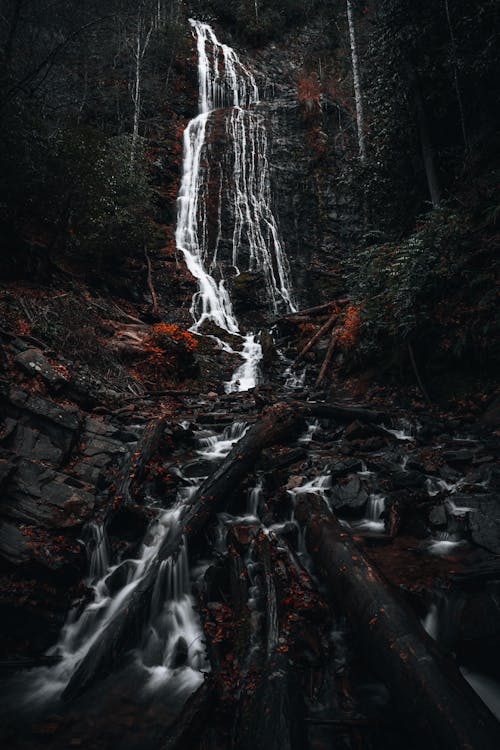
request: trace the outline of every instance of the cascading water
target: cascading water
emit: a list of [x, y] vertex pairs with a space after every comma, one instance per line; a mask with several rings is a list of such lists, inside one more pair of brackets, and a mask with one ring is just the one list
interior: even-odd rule
[[367, 509], [367, 516], [357, 524], [358, 528], [364, 529], [368, 531], [379, 532], [383, 532], [385, 529], [385, 523], [382, 517], [385, 510], [385, 500], [384, 496], [377, 494], [372, 494], [368, 500]]
[[[242, 244], [248, 248], [248, 271], [263, 271], [269, 302], [275, 311], [282, 302], [290, 311], [294, 309], [290, 288], [288, 264], [280, 242], [277, 224], [271, 209], [267, 135], [262, 116], [249, 108], [259, 102], [259, 92], [253, 75], [240, 61], [233, 49], [219, 42], [209, 24], [190, 20], [197, 42], [199, 91], [199, 115], [188, 124], [184, 133], [183, 171], [178, 200], [176, 245], [183, 254], [188, 268], [198, 283], [198, 292], [194, 295], [191, 310], [194, 321], [191, 331], [199, 332], [203, 324], [210, 321], [229, 333], [241, 335], [239, 328], [218, 262], [218, 249], [221, 236], [221, 207], [223, 202], [228, 204], [233, 221], [232, 240], [232, 263], [238, 273]], [[219, 191], [218, 228], [215, 246], [211, 249], [206, 228], [209, 222], [207, 196], [210, 168], [207, 146], [207, 134], [212, 124], [214, 112], [220, 113], [226, 107], [228, 111], [224, 115], [228, 152], [232, 157], [230, 184], [224, 192], [221, 176]], [[262, 350], [254, 332], [245, 335], [241, 356], [245, 360], [226, 387], [227, 392], [248, 390], [256, 385]], [[218, 282], [212, 274], [217, 270], [220, 277]]]

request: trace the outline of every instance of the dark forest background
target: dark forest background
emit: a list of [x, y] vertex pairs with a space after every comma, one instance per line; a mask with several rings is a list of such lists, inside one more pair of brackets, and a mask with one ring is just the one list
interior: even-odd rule
[[[175, 199], [179, 170], [182, 129], [196, 102], [196, 74], [187, 17], [198, 14], [224, 28], [224, 33], [250, 55], [267, 45], [283, 43], [286, 34], [320, 17], [324, 30], [324, 46], [344, 81], [334, 94], [355, 122], [351, 53], [345, 3], [316, 0], [178, 2], [174, 0], [59, 0], [2, 0], [0, 18], [0, 115], [1, 141], [0, 234], [2, 241], [2, 276], [7, 279], [27, 279], [48, 285], [58, 274], [75, 275], [105, 289], [119, 289], [124, 270], [165, 244], [165, 228], [175, 224]], [[430, 369], [476, 365], [487, 370], [498, 366], [498, 241], [500, 228], [499, 169], [499, 3], [495, 0], [374, 0], [350, 2], [357, 34], [363, 113], [364, 158], [347, 158], [338, 171], [338, 185], [357, 201], [362, 219], [342, 268], [358, 344], [352, 356], [355, 363], [388, 360], [392, 365], [409, 346], [426, 351]], [[298, 87], [298, 95], [314, 106], [322, 97], [322, 79], [312, 59], [305, 92]]]

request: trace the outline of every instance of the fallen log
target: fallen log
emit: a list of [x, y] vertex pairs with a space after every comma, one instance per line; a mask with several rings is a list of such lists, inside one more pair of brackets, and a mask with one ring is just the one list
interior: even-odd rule
[[329, 345], [321, 368], [317, 379], [315, 385], [316, 389], [320, 386], [323, 381], [332, 358], [335, 347], [337, 336], [337, 331], [335, 330], [331, 333]]
[[386, 413], [373, 410], [362, 407], [348, 405], [335, 402], [304, 402], [302, 405], [308, 415], [326, 419], [336, 420], [340, 422], [348, 423], [357, 420], [375, 423], [390, 419]]
[[171, 528], [147, 570], [105, 628], [98, 640], [94, 642], [73, 673], [62, 695], [64, 700], [71, 700], [86, 690], [95, 680], [108, 674], [119, 660], [126, 649], [136, 641], [149, 610], [150, 598], [162, 561], [172, 557], [176, 558], [183, 545], [183, 538], [190, 540], [201, 531], [214, 514], [222, 510], [236, 488], [256, 461], [262, 450], [285, 438], [289, 439], [295, 430], [302, 427], [302, 414], [284, 404], [277, 404], [264, 410], [262, 419], [250, 428], [247, 432], [233, 447], [230, 453], [212, 475], [208, 477], [185, 507], [177, 525]]
[[134, 502], [131, 490], [132, 484], [137, 482], [141, 476], [147, 463], [156, 451], [167, 422], [167, 417], [163, 416], [158, 419], [152, 421], [148, 423], [138, 441], [119, 472], [115, 493], [115, 498], [119, 503], [118, 507], [122, 507], [125, 504], [131, 504]]
[[294, 366], [307, 354], [314, 345], [318, 339], [328, 331], [332, 326], [335, 322], [338, 316], [336, 309], [335, 312], [328, 319], [319, 329], [312, 337], [299, 353], [294, 362], [293, 365]]
[[308, 518], [306, 541], [310, 553], [324, 575], [338, 607], [345, 615], [364, 646], [368, 660], [389, 689], [401, 714], [421, 736], [427, 747], [451, 750], [494, 750], [500, 746], [500, 725], [464, 679], [453, 660], [443, 655], [435, 643], [426, 633], [414, 613], [407, 604], [389, 585], [366, 558], [351, 535], [317, 499], [305, 496], [300, 502]]
[[311, 316], [329, 309], [337, 304], [335, 301], [333, 301], [316, 306], [289, 313], [280, 317], [275, 319], [274, 323], [284, 320], [290, 320], [294, 321], [298, 318], [305, 316]]

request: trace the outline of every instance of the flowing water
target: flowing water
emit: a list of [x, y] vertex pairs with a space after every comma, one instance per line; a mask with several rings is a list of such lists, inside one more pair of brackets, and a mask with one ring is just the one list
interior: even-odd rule
[[[275, 311], [282, 305], [289, 310], [294, 310], [289, 280], [289, 272], [271, 205], [267, 134], [264, 119], [255, 109], [259, 96], [255, 78], [229, 46], [220, 43], [208, 24], [191, 20], [191, 27], [197, 42], [199, 89], [199, 114], [185, 128], [182, 176], [178, 199], [176, 243], [199, 287], [192, 300], [193, 332], [198, 333], [205, 322], [215, 323], [219, 328], [242, 339], [242, 363], [226, 386], [228, 392], [248, 390], [256, 385], [262, 350], [256, 333], [241, 334], [218, 259], [222, 210], [219, 204], [219, 226], [215, 246], [210, 246], [207, 233], [208, 207], [207, 193], [211, 166], [207, 144], [215, 113], [223, 111], [227, 144], [225, 156], [230, 155], [233, 175], [229, 185], [220, 188], [220, 201], [228, 204], [232, 218], [232, 262], [236, 275], [243, 260], [243, 247], [248, 251], [247, 270], [263, 273], [269, 305]], [[50, 653], [59, 660], [55, 666], [31, 672], [27, 702], [42, 703], [60, 696], [80, 663], [113, 620], [120, 617], [134, 592], [152, 569], [163, 541], [178, 527], [184, 508], [197, 488], [196, 481], [183, 477], [184, 484], [173, 507], [160, 513], [150, 528], [137, 557], [113, 565], [106, 533], [102, 526], [90, 524], [88, 530], [89, 567], [88, 582], [92, 592], [91, 601], [84, 607], [70, 613], [59, 640]], [[174, 691], [190, 691], [201, 682], [208, 667], [203, 644], [201, 626], [193, 607], [187, 545], [184, 541], [178, 560], [165, 560], [159, 565], [149, 613], [143, 625], [140, 642], [135, 651], [135, 661], [143, 673], [142, 689], [148, 691], [170, 682]], [[201, 439], [197, 453], [206, 460], [220, 462], [248, 427], [245, 423], [236, 422], [220, 434]], [[260, 490], [258, 485], [249, 500], [253, 516], [257, 514]], [[233, 352], [231, 345], [217, 340], [226, 351]]]
[[[268, 301], [275, 312], [282, 303], [288, 310], [295, 310], [292, 298], [288, 264], [280, 239], [277, 223], [271, 208], [271, 196], [267, 133], [263, 116], [255, 110], [259, 94], [254, 75], [242, 63], [233, 49], [219, 42], [210, 26], [197, 20], [190, 20], [197, 42], [199, 91], [199, 113], [185, 129], [182, 179], [178, 199], [176, 245], [183, 254], [188, 268], [198, 283], [198, 290], [194, 295], [191, 310], [194, 322], [191, 330], [199, 334], [204, 323], [210, 321], [229, 333], [241, 335], [218, 256], [222, 234], [228, 235], [230, 227], [221, 225], [223, 204], [232, 219], [231, 243], [234, 272], [239, 275], [244, 247], [248, 255], [246, 270], [263, 272]], [[225, 120], [226, 158], [230, 158], [230, 181], [220, 180], [217, 232], [215, 242], [211, 244], [207, 227], [210, 219], [208, 194], [210, 176], [218, 165], [221, 176], [223, 164], [213, 164], [208, 149], [209, 136], [215, 116], [222, 114]], [[226, 385], [226, 392], [249, 390], [257, 384], [259, 363], [262, 358], [262, 349], [255, 333], [249, 332], [243, 336], [241, 355], [244, 361]], [[224, 350], [233, 351], [227, 343]]]

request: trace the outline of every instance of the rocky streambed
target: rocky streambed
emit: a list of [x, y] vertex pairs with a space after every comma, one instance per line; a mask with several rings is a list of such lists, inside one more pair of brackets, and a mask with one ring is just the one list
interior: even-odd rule
[[[306, 386], [290, 378], [286, 390], [262, 386], [248, 392], [206, 396], [186, 392], [161, 403], [157, 398], [89, 411], [53, 392], [38, 395], [20, 384], [3, 388], [1, 553], [3, 562], [2, 617], [7, 639], [2, 671], [11, 696], [9, 747], [110, 745], [119, 741], [126, 747], [249, 746], [258, 735], [266, 747], [325, 747], [334, 742], [346, 747], [418, 746], [398, 714], [398, 697], [377, 671], [369, 638], [359, 632], [354, 618], [331, 593], [308, 533], [309, 505], [331, 511], [365, 558], [412, 611], [423, 640], [435, 639], [439, 652], [454, 660], [484, 700], [495, 710], [500, 666], [497, 662], [500, 527], [496, 518], [499, 500], [498, 437], [484, 424], [460, 424], [423, 412], [409, 413], [394, 406], [310, 400]], [[92, 644], [108, 637], [107, 625], [117, 618], [127, 621], [127, 638], [111, 642], [112, 660], [94, 654]], [[184, 533], [171, 559], [165, 556], [153, 571], [152, 562], [185, 517]], [[155, 580], [137, 609], [134, 598], [149, 575]], [[274, 435], [255, 446], [251, 437], [269, 429]], [[35, 356], [26, 348], [20, 352], [30, 365]], [[85, 676], [76, 668], [82, 657], [88, 668]], [[202, 496], [206, 487], [215, 488], [214, 495]], [[192, 513], [201, 497], [201, 512]]]

